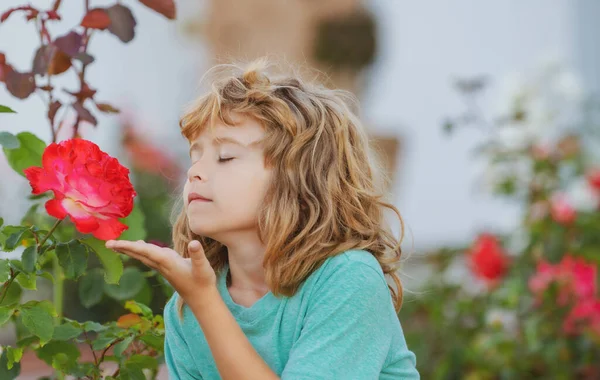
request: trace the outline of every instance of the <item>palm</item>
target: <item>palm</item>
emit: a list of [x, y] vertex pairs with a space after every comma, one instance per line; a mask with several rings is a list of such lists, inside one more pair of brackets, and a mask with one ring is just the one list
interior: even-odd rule
[[161, 274], [184, 298], [189, 295], [200, 289], [216, 285], [216, 276], [210, 264], [206, 258], [202, 247], [197, 243], [193, 246], [187, 247], [192, 258], [184, 258], [175, 251], [169, 248], [161, 247], [139, 240], [135, 242], [123, 240], [111, 241], [106, 242], [107, 247], [139, 260], [150, 267], [160, 272]]

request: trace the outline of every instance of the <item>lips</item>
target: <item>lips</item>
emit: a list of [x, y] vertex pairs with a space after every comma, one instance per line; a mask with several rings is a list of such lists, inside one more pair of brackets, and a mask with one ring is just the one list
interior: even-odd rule
[[208, 202], [213, 201], [209, 199], [205, 197], [204, 197], [197, 193], [189, 193], [188, 198], [188, 203], [190, 203], [194, 201]]

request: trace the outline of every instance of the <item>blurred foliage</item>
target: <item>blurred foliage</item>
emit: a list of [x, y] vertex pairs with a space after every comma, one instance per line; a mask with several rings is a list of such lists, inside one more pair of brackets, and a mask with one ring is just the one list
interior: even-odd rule
[[416, 353], [420, 374], [427, 379], [600, 379], [600, 295], [598, 291], [600, 252], [600, 169], [598, 158], [598, 124], [589, 114], [589, 98], [583, 92], [575, 76], [559, 64], [550, 62], [540, 69], [509, 80], [499, 103], [498, 117], [484, 117], [476, 101], [488, 84], [483, 77], [457, 81], [456, 86], [466, 100], [467, 111], [444, 121], [443, 129], [451, 134], [466, 126], [482, 128], [486, 140], [475, 151], [477, 158], [487, 163], [480, 186], [493, 194], [515, 202], [523, 208], [522, 219], [515, 233], [503, 234], [483, 230], [476, 240], [461, 247], [444, 247], [423, 256], [423, 263], [430, 271], [431, 277], [415, 295], [408, 294], [400, 315], [409, 346]]

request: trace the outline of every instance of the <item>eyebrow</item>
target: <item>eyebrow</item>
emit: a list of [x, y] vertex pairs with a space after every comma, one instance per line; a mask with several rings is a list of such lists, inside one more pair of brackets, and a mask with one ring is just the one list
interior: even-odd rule
[[[236, 145], [247, 148], [250, 148], [258, 145], [264, 140], [260, 139], [247, 144], [239, 141], [233, 138], [224, 136], [225, 137], [216, 137], [212, 139], [211, 144], [215, 146], [228, 143]], [[200, 145], [196, 140], [190, 146], [189, 152], [190, 156], [193, 150]]]

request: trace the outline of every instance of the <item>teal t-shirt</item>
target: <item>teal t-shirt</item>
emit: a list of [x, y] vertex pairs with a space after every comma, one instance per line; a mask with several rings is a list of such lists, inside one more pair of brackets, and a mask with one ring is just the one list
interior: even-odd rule
[[[217, 275], [218, 288], [223, 299], [254, 348], [272, 370], [285, 380], [306, 379], [353, 379], [362, 380], [379, 379], [412, 380], [421, 378], [416, 369], [416, 357], [407, 347], [401, 325], [394, 308], [390, 292], [380, 265], [370, 253], [363, 250], [350, 250], [326, 260], [321, 267], [311, 274], [292, 297], [276, 297], [270, 291], [249, 308], [233, 302], [226, 284], [227, 267]], [[185, 305], [183, 322], [178, 318], [176, 300], [179, 296], [176, 292], [167, 303], [164, 310], [165, 332], [165, 357], [170, 379], [221, 379], [209, 347], [198, 323], [190, 309]]]

